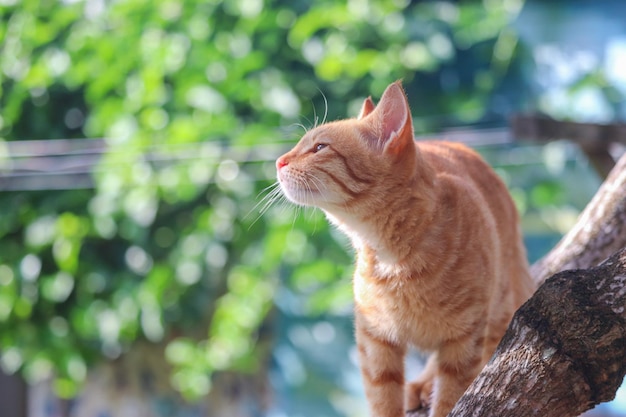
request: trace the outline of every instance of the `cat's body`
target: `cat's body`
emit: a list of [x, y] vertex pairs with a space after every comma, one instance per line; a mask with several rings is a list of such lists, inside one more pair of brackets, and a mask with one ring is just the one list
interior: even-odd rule
[[[415, 142], [408, 104], [399, 82], [388, 86], [377, 108], [368, 98], [358, 118], [334, 122], [317, 127], [306, 134], [294, 149], [277, 160], [278, 177], [285, 195], [296, 203], [321, 207], [331, 221], [350, 236], [357, 253], [354, 283], [356, 336], [363, 379], [372, 417], [401, 417], [406, 410], [429, 404], [432, 417], [445, 416], [491, 355], [516, 309], [531, 295], [534, 288], [529, 275], [515, 207], [504, 185], [490, 167], [474, 152], [462, 145], [443, 142]], [[404, 387], [404, 357], [409, 344], [433, 353], [420, 378]]]

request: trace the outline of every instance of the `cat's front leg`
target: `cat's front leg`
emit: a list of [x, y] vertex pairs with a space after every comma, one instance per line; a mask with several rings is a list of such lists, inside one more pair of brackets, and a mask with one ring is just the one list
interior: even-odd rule
[[447, 416], [470, 384], [481, 370], [483, 363], [481, 356], [482, 350], [480, 348], [483, 342], [483, 337], [478, 333], [462, 343], [451, 343], [446, 345], [437, 352], [436, 375], [431, 407], [428, 417], [443, 417]]
[[406, 348], [404, 344], [394, 343], [379, 336], [369, 329], [364, 319], [357, 314], [356, 321], [356, 338], [359, 354], [360, 366], [371, 417], [404, 417], [404, 359]]

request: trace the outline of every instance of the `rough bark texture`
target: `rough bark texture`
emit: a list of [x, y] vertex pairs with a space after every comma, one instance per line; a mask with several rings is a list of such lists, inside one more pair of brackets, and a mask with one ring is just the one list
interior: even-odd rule
[[576, 416], [598, 404], [613, 399], [626, 373], [626, 260], [626, 249], [623, 249], [604, 262], [601, 266], [585, 270], [564, 271], [548, 279], [531, 299], [519, 309], [492, 359], [457, 404], [450, 416], [536, 416], [551, 417]]
[[[543, 258], [532, 266], [531, 272], [537, 283], [543, 283], [532, 298], [520, 308], [492, 358], [456, 405], [450, 416], [513, 416], [517, 417], [532, 416], [553, 417], [576, 416], [600, 403], [613, 399], [626, 373], [626, 153], [620, 159], [598, 192], [581, 215], [573, 229]], [[407, 417], [424, 417], [429, 414], [427, 409], [407, 413]]]

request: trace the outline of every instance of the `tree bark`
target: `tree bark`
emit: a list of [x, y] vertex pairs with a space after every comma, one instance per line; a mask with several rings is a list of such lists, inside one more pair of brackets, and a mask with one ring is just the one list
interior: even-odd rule
[[547, 280], [532, 298], [519, 309], [494, 355], [451, 412], [450, 417], [471, 416], [536, 416], [551, 417], [576, 416], [598, 404], [613, 399], [626, 373], [626, 260], [626, 249], [622, 249], [598, 267], [582, 270], [572, 270], [559, 273]]
[[[542, 284], [533, 296], [518, 311], [492, 358], [461, 398], [451, 413], [450, 417], [471, 416], [534, 416], [553, 417], [576, 416], [600, 403], [613, 399], [626, 373], [626, 154], [624, 154], [594, 197], [580, 216], [576, 224], [550, 252], [531, 267], [531, 274], [537, 283]], [[429, 410], [407, 412], [407, 417], [426, 417]]]

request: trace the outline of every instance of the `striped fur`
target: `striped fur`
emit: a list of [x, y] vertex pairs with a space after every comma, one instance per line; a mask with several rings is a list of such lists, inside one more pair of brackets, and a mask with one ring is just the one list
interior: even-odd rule
[[[277, 160], [278, 179], [284, 194], [294, 203], [322, 208], [330, 220], [351, 238], [357, 254], [354, 283], [356, 337], [365, 389], [372, 417], [401, 417], [405, 410], [428, 406], [432, 417], [445, 416], [494, 351], [514, 312], [534, 291], [520, 234], [517, 212], [505, 186], [494, 172], [475, 152], [460, 144], [441, 142], [415, 142], [408, 103], [400, 83], [388, 86], [377, 107], [368, 97], [358, 118], [324, 124], [309, 131], [292, 150]], [[404, 357], [409, 345], [432, 352], [424, 371], [417, 381], [404, 385]]]

